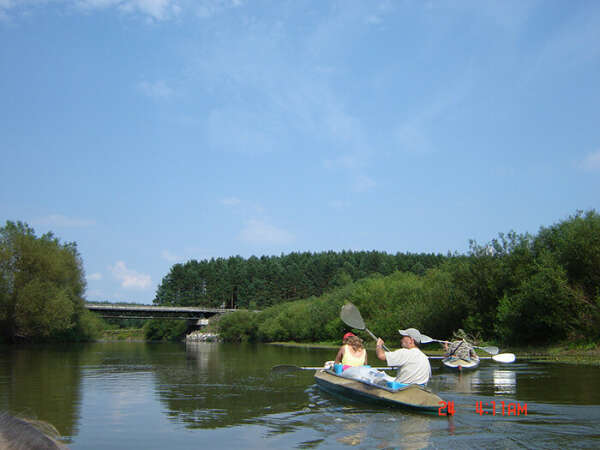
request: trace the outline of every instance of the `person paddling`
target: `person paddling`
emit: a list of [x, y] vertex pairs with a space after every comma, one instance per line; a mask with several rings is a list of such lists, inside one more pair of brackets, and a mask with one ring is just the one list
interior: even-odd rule
[[472, 346], [466, 340], [463, 339], [454, 341], [449, 344], [446, 342], [443, 343], [443, 347], [445, 351], [445, 357], [450, 358], [461, 359], [465, 361], [478, 360], [479, 358]]
[[387, 352], [383, 350], [384, 341], [380, 338], [377, 339], [376, 350], [376, 355], [380, 360], [387, 361], [387, 365], [399, 368], [397, 374], [396, 381], [403, 384], [416, 384], [425, 385], [431, 376], [431, 368], [428, 357], [417, 347], [421, 341], [421, 334], [416, 328], [409, 328], [398, 332], [402, 335], [401, 344], [402, 348], [392, 352]]
[[362, 340], [351, 332], [347, 332], [343, 337], [343, 343], [338, 352], [335, 359], [335, 364], [343, 364], [343, 370], [345, 370], [349, 367], [355, 367], [367, 364], [367, 353]]

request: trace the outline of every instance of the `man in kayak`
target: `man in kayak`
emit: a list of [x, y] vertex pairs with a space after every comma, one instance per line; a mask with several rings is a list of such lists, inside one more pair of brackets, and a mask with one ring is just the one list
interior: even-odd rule
[[448, 358], [452, 358], [461, 359], [465, 361], [478, 360], [479, 358], [472, 346], [467, 342], [463, 339], [457, 340], [450, 343], [444, 342], [443, 345], [445, 352], [445, 356]]
[[418, 384], [425, 385], [431, 376], [431, 368], [428, 357], [420, 350], [418, 346], [421, 342], [421, 334], [417, 329], [411, 328], [398, 331], [402, 336], [401, 344], [402, 348], [392, 352], [385, 352], [383, 349], [384, 341], [380, 338], [377, 339], [376, 350], [376, 355], [380, 360], [387, 361], [387, 366], [399, 367], [397, 375], [396, 381], [403, 384]]

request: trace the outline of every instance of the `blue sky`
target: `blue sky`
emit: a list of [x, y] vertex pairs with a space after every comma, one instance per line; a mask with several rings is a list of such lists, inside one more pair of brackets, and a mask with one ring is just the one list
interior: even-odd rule
[[87, 299], [151, 303], [157, 286], [175, 262], [216, 257], [286, 254], [293, 251], [376, 250], [391, 252], [467, 252], [469, 238], [484, 244], [502, 232], [535, 233], [581, 210], [600, 209], [600, 3], [596, 1], [407, 1], [93, 0], [0, 0], [0, 220], [24, 220], [40, 234], [51, 230], [63, 241], [77, 241], [87, 274]]

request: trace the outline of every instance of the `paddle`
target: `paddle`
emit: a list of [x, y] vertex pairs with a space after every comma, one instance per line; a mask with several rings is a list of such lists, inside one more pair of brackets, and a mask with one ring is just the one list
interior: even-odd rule
[[[305, 367], [293, 365], [277, 365], [272, 368], [270, 372], [277, 373], [285, 373], [308, 370], [309, 371], [313, 371], [325, 369], [325, 367]], [[497, 362], [504, 363], [512, 363], [517, 359], [513, 353], [504, 353], [488, 357], [480, 357], [480, 359], [491, 359]], [[373, 369], [380, 370], [394, 370], [398, 367], [373, 367]], [[428, 356], [429, 359], [441, 359], [446, 358], [443, 356]]]
[[[341, 320], [348, 325], [353, 328], [366, 331], [375, 341], [378, 338], [366, 327], [363, 319], [357, 307], [351, 303], [346, 303], [341, 309], [340, 316]], [[383, 346], [384, 350], [388, 352], [390, 351], [384, 344]]]
[[[292, 365], [280, 365], [272, 367], [271, 372], [276, 373], [285, 373], [299, 371], [308, 370], [313, 371], [318, 370], [325, 369], [325, 367], [304, 367]], [[396, 368], [391, 367], [372, 367], [373, 369], [380, 370], [392, 370]]]
[[[505, 363], [511, 363], [515, 361], [516, 360], [516, 356], [512, 353], [501, 353], [503, 354], [494, 355], [490, 357], [479, 357], [479, 359], [491, 359], [498, 362]], [[446, 356], [427, 356], [431, 359], [442, 359], [446, 358]]]
[[[483, 347], [471, 345], [471, 347], [475, 348], [479, 348], [492, 355], [495, 355], [499, 353], [499, 348], [495, 346], [491, 346]], [[421, 334], [421, 343], [425, 344], [433, 342], [446, 343], [450, 344], [451, 342], [447, 341], [434, 339], [428, 336]]]

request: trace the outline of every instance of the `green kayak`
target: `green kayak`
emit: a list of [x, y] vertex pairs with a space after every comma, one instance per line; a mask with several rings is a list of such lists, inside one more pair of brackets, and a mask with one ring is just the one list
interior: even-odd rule
[[424, 387], [417, 385], [410, 385], [396, 389], [382, 387], [367, 383], [354, 379], [341, 376], [330, 370], [317, 370], [315, 374], [315, 380], [319, 388], [329, 393], [347, 398], [372, 402], [393, 407], [408, 408], [424, 412], [433, 412], [437, 413], [445, 403], [441, 398]]

